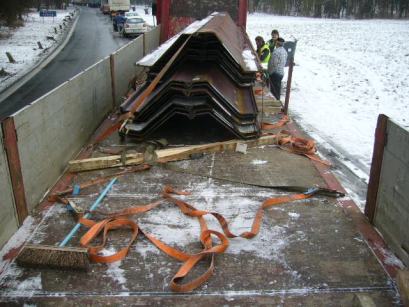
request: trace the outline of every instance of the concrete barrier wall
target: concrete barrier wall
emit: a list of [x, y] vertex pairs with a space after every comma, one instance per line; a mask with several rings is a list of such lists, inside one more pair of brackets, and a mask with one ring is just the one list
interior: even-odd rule
[[3, 136], [1, 128], [0, 131], [0, 249], [14, 233], [18, 228], [18, 222], [14, 203], [13, 192], [10, 179], [8, 166], [6, 154], [4, 150], [3, 141]]
[[406, 265], [409, 265], [409, 233], [408, 229], [409, 221], [409, 131], [402, 128], [392, 121], [388, 119], [387, 124], [387, 141], [384, 149], [380, 179], [375, 213], [374, 224], [380, 231], [392, 249]]
[[128, 44], [124, 46], [111, 55], [111, 64], [113, 68], [113, 72], [115, 99], [115, 104], [118, 106], [123, 102], [123, 98], [131, 87], [131, 82], [135, 77], [137, 73], [136, 68], [135, 62], [140, 59], [144, 56], [143, 50], [144, 50], [143, 44], [144, 44], [142, 35], [137, 38]]
[[158, 47], [160, 43], [160, 25], [159, 25], [153, 29], [149, 32], [145, 34], [145, 38], [144, 49], [145, 55], [148, 54]]
[[67, 163], [84, 145], [94, 131], [112, 109], [112, 99], [110, 65], [108, 57], [63, 84], [39, 99], [29, 106], [14, 115], [14, 120], [17, 134], [20, 157], [27, 204], [29, 211], [40, 201], [49, 187], [53, 185], [63, 172]]

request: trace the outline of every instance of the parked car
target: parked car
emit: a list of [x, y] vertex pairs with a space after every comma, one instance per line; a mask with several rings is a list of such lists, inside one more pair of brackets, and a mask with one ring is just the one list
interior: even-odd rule
[[126, 37], [129, 36], [134, 35], [138, 35], [147, 32], [148, 28], [148, 26], [143, 18], [139, 17], [128, 17], [130, 18], [126, 18], [124, 25], [122, 29], [121, 34]]
[[137, 12], [133, 11], [128, 11], [130, 12], [125, 12], [125, 16], [126, 18], [133, 17], [140, 17], [140, 16]]

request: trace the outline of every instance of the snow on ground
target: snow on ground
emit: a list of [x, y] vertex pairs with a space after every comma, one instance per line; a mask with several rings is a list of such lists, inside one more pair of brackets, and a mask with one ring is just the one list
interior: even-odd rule
[[[140, 6], [132, 6], [131, 11], [134, 11], [138, 13], [145, 21], [149, 26], [153, 26], [156, 25], [156, 17], [155, 19], [153, 15], [152, 17], [152, 11], [150, 7]], [[145, 9], [149, 10], [148, 11], [148, 14], [146, 14]]]
[[[41, 60], [51, 53], [59, 44], [65, 33], [69, 28], [64, 26], [62, 31], [59, 26], [63, 24], [63, 19], [73, 11], [73, 7], [66, 10], [57, 10], [57, 17], [40, 17], [38, 12], [31, 12], [24, 16], [24, 26], [15, 29], [4, 27], [0, 27], [0, 70], [3, 68], [10, 75], [4, 76], [0, 76], [0, 91], [1, 91], [26, 74]], [[10, 64], [5, 52], [11, 53], [16, 63]], [[37, 42], [41, 42], [43, 49], [39, 49]], [[55, 40], [47, 39], [47, 36], [53, 37]], [[57, 34], [55, 34], [54, 28], [57, 28]]]
[[287, 40], [298, 40], [296, 52], [290, 107], [290, 114], [311, 136], [317, 140], [320, 146], [338, 154], [355, 174], [367, 182], [371, 163], [374, 135], [378, 114], [383, 113], [405, 128], [409, 128], [409, 54], [409, 20], [339, 20], [273, 16], [267, 14], [255, 13], [248, 15], [247, 30], [253, 43], [256, 36], [261, 35], [265, 40], [270, 39], [272, 29], [278, 29], [282, 37]]

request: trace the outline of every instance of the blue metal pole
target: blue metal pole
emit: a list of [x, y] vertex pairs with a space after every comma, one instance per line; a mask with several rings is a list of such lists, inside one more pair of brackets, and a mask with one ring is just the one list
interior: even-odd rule
[[[105, 188], [94, 203], [93, 204], [89, 210], [90, 211], [92, 211], [96, 209], [100, 204], [102, 200], [106, 195], [112, 187], [115, 182], [116, 182], [117, 178], [113, 178], [110, 182]], [[59, 247], [64, 247], [72, 238], [82, 225], [78, 222], [71, 231], [59, 245]], [[89, 218], [90, 214], [91, 213], [84, 214], [84, 218]]]

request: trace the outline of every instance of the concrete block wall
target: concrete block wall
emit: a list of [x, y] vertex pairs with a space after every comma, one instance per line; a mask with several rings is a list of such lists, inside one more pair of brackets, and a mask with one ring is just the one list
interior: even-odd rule
[[18, 228], [18, 222], [14, 201], [13, 192], [10, 178], [8, 164], [6, 154], [4, 150], [2, 129], [0, 129], [0, 197], [0, 247], [4, 245], [11, 236]]
[[409, 221], [409, 131], [404, 129], [389, 119], [387, 123], [387, 141], [384, 149], [380, 179], [375, 213], [374, 224], [380, 231], [392, 249], [407, 266], [409, 265], [409, 233], [408, 229]]
[[24, 109], [14, 115], [13, 114], [18, 141], [22, 172], [27, 204], [29, 211], [33, 209], [42, 198], [49, 187], [53, 185], [63, 172], [68, 161], [80, 150], [91, 135], [112, 109], [112, 99], [109, 57], [89, 68], [40, 98]]

